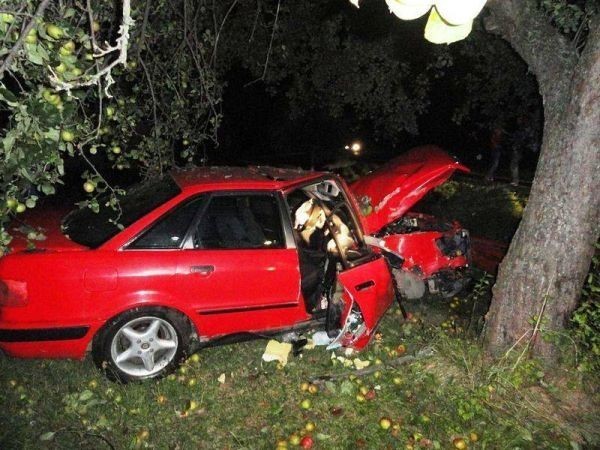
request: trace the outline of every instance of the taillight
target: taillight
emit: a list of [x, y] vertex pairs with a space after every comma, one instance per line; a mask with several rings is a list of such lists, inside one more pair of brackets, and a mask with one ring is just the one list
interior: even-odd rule
[[21, 307], [27, 305], [27, 286], [26, 282], [11, 280], [0, 280], [0, 306], [17, 307]]

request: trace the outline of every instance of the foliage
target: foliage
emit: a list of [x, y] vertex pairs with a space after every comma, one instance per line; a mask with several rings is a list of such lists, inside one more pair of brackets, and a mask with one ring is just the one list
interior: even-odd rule
[[[530, 127], [540, 142], [543, 123], [542, 106], [535, 77], [530, 73], [526, 64], [514, 52], [508, 43], [478, 29], [467, 39], [458, 43], [451, 49], [456, 69], [448, 74], [449, 81], [462, 100], [455, 108], [453, 119], [459, 125], [473, 129], [490, 130], [498, 127], [506, 129], [512, 126], [517, 128]], [[468, 73], [464, 72], [464, 67], [469, 67]], [[524, 122], [517, 125], [518, 120]]]
[[[284, 93], [289, 105], [291, 120], [306, 120], [312, 115], [318, 114], [320, 118], [343, 119], [347, 114], [355, 117], [354, 123], [361, 120], [371, 123], [375, 136], [397, 139], [405, 132], [417, 133], [416, 119], [427, 108], [428, 73], [416, 70], [399, 50], [403, 40], [382, 23], [382, 31], [374, 36], [367, 33], [360, 25], [360, 14], [344, 8], [334, 8], [326, 2], [293, 0], [283, 3], [280, 9], [264, 5], [253, 14], [253, 4], [240, 5], [231, 19], [224, 40], [223, 58], [238, 61], [256, 77], [254, 82], [264, 82], [271, 93]], [[272, 22], [255, 24], [245, 18], [254, 16], [272, 18]]]
[[[16, 56], [0, 82], [0, 127], [3, 131], [0, 153], [3, 163], [0, 176], [0, 216], [1, 244], [7, 243], [6, 224], [11, 217], [33, 207], [42, 195], [51, 195], [64, 175], [65, 158], [77, 156], [88, 164], [83, 188], [94, 195], [83, 205], [98, 208], [96, 195], [107, 191], [112, 194], [112, 204], [117, 191], [107, 180], [109, 167], [118, 171], [132, 169], [132, 175], [152, 176], [172, 166], [200, 160], [206, 143], [216, 143], [216, 133], [221, 117], [220, 106], [222, 85], [216, 78], [214, 54], [218, 37], [218, 11], [208, 12], [204, 2], [192, 2], [188, 0], [136, 3], [131, 11], [135, 26], [130, 34], [124, 37], [128, 1], [114, 5], [104, 2], [88, 2], [85, 8], [79, 2], [68, 1], [49, 5], [40, 17], [33, 19], [33, 27], [19, 49], [19, 33], [28, 27], [37, 2], [4, 1], [0, 18], [0, 39], [3, 43], [0, 55]], [[120, 61], [124, 49], [130, 51], [128, 60]]]
[[589, 28], [589, 21], [592, 16], [599, 12], [599, 6], [597, 1], [593, 0], [540, 0], [541, 9], [549, 16], [556, 27], [572, 39], [576, 47], [580, 48], [584, 41]]
[[473, 181], [459, 180], [457, 176], [457, 181], [450, 181], [437, 188], [420, 202], [417, 209], [441, 217], [445, 217], [451, 212], [451, 218], [458, 220], [475, 235], [505, 242], [509, 242], [521, 219], [527, 199], [526, 193], [521, 190], [500, 184], [492, 185], [486, 185]]
[[592, 260], [590, 270], [583, 288], [582, 295], [581, 305], [574, 313], [571, 320], [573, 326], [572, 331], [573, 336], [578, 344], [583, 348], [582, 360], [580, 366], [581, 370], [592, 371], [596, 371], [600, 370], [600, 243], [596, 243], [596, 253]]

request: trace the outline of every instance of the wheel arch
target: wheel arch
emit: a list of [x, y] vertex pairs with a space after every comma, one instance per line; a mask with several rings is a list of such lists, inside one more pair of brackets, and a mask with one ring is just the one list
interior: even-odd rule
[[158, 308], [175, 314], [183, 319], [189, 330], [189, 339], [192, 344], [200, 340], [200, 334], [197, 326], [190, 316], [190, 314], [183, 309], [173, 305], [172, 303], [158, 300], [148, 300], [150, 301], [138, 302], [134, 304], [127, 303], [120, 308], [111, 310], [106, 316], [107, 318], [96, 324], [93, 331], [88, 338], [88, 342], [86, 348], [86, 353], [91, 352], [93, 344], [103, 330], [112, 322], [125, 313], [138, 309], [142, 309]]

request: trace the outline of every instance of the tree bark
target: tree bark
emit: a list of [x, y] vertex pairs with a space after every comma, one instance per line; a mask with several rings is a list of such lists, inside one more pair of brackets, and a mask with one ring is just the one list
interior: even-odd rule
[[[562, 332], [578, 303], [580, 293], [600, 232], [600, 102], [600, 22], [597, 16], [592, 24], [585, 49], [579, 59], [572, 45], [551, 26], [532, 0], [493, 0], [488, 6], [489, 16], [486, 21], [486, 28], [507, 40], [527, 63], [537, 78], [544, 104], [544, 131], [542, 148], [527, 207], [504, 260], [500, 266], [486, 325], [485, 340], [488, 350], [496, 355], [519, 341], [530, 344], [535, 354], [554, 362], [557, 357], [556, 347], [548, 339]], [[533, 332], [538, 319], [540, 332]]]

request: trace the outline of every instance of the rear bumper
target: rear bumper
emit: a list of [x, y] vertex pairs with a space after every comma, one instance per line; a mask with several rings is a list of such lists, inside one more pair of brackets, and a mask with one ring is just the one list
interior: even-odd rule
[[78, 339], [83, 338], [87, 333], [90, 327], [88, 326], [81, 326], [77, 327], [49, 328], [17, 329], [0, 329], [0, 343], [11, 342], [28, 342], [51, 341], [58, 341]]
[[4, 328], [0, 328], [0, 350], [9, 356], [23, 358], [75, 358], [79, 359], [84, 357], [89, 340], [88, 336], [90, 330], [90, 326], [75, 326], [71, 327], [10, 329]]

